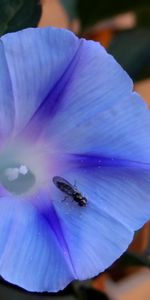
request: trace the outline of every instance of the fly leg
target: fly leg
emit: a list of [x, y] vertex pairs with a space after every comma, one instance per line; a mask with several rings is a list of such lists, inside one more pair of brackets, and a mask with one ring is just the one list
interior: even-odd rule
[[74, 183], [74, 187], [76, 191], [77, 189], [77, 183], [75, 179]]
[[60, 200], [63, 202], [67, 200], [68, 199], [70, 198], [67, 196], [65, 196], [63, 200]]

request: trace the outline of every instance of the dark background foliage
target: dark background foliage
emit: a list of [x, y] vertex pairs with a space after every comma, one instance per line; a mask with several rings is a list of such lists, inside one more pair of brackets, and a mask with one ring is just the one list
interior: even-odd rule
[[82, 22], [83, 27], [91, 25], [98, 21], [102, 19], [111, 17], [117, 14], [128, 11], [136, 11], [138, 14], [139, 20], [143, 23], [141, 24], [146, 26], [149, 25], [150, 27], [150, 1], [148, 0], [128, 0], [124, 1], [116, 0], [107, 0], [103, 1], [93, 0], [79, 0], [78, 3], [78, 10], [80, 18]]
[[39, 0], [1, 0], [0, 3], [0, 35], [2, 35], [6, 33], [15, 31], [29, 27], [34, 27], [37, 25], [41, 15], [41, 6], [39, 2]]

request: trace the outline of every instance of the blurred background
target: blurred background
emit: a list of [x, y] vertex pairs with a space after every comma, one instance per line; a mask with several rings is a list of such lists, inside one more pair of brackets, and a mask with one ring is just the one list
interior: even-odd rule
[[[68, 28], [79, 36], [94, 40], [100, 42], [116, 59], [129, 74], [134, 81], [135, 89], [142, 95], [146, 102], [150, 105], [150, 0], [128, 0], [124, 1], [116, 0], [106, 0], [104, 1], [96, 0], [7, 0], [0, 1], [0, 35], [28, 27], [37, 27], [54, 26], [62, 28]], [[66, 300], [82, 299], [107, 300], [150, 300], [150, 224], [146, 224], [143, 229], [135, 234], [135, 238], [128, 250], [117, 262], [102, 274], [89, 281], [69, 285], [64, 291], [57, 294], [44, 294], [40, 295], [27, 293], [2, 281], [0, 283], [0, 300], [12, 300], [31, 299], [36, 300], [59, 298]]]

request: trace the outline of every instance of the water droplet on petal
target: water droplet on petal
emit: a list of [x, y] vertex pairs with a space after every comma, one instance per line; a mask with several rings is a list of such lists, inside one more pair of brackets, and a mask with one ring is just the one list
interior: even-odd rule
[[33, 173], [24, 165], [20, 165], [20, 164], [15, 163], [13, 164], [9, 164], [9, 166], [3, 166], [0, 170], [0, 181], [1, 183], [4, 187], [6, 189], [10, 192], [17, 195], [25, 193], [34, 185], [35, 181], [35, 177]]

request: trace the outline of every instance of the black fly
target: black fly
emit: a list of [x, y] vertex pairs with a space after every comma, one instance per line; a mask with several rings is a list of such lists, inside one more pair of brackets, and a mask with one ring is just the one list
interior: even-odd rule
[[54, 176], [53, 178], [53, 182], [59, 190], [60, 190], [66, 194], [66, 195], [71, 197], [74, 201], [78, 203], [79, 206], [85, 207], [87, 204], [87, 199], [84, 197], [82, 195], [77, 189], [76, 187], [71, 184], [66, 180], [63, 178], [58, 176]]

